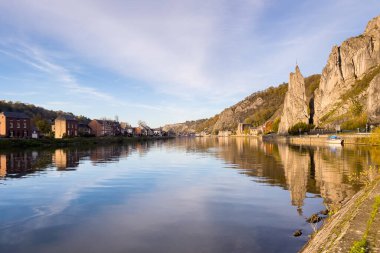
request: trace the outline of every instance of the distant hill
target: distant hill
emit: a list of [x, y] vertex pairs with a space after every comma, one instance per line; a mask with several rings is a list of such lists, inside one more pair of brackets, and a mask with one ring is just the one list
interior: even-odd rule
[[[59, 114], [64, 114], [62, 111], [58, 111], [48, 110], [44, 108], [36, 106], [32, 104], [28, 104], [19, 102], [14, 102], [2, 100], [0, 100], [0, 112], [23, 112], [30, 117], [33, 118], [37, 117], [37, 116], [47, 120], [55, 119]], [[73, 115], [72, 113], [65, 113], [65, 114], [68, 114]]]
[[[275, 87], [270, 87], [262, 91], [256, 92], [252, 94], [236, 104], [224, 110], [220, 113], [210, 118], [193, 121], [189, 121], [182, 123], [168, 125], [164, 126], [164, 130], [170, 130], [179, 133], [199, 132], [204, 131], [216, 134], [222, 130], [236, 130], [238, 123], [241, 122], [249, 123], [258, 126], [267, 123], [268, 125], [268, 131], [271, 131], [272, 126], [281, 114], [284, 100], [288, 87], [288, 83], [283, 83]], [[320, 75], [316, 74], [305, 78], [306, 94], [309, 100], [313, 97], [314, 90], [317, 88], [320, 80]]]

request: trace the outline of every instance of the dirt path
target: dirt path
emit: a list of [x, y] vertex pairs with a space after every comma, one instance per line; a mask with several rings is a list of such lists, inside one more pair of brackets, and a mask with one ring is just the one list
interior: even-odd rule
[[[378, 180], [359, 192], [340, 209], [337, 213], [332, 216], [308, 243], [300, 252], [304, 253], [331, 252], [335, 253], [340, 252], [345, 253], [349, 252], [354, 242], [360, 240], [366, 229], [374, 201], [375, 196], [380, 196], [380, 180]], [[380, 252], [380, 215], [378, 211], [372, 227], [372, 228], [369, 232], [367, 239], [369, 243], [370, 251], [368, 252]]]

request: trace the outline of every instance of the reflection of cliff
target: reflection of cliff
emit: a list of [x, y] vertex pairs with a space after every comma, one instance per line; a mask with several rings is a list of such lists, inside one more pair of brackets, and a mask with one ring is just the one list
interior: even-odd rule
[[[344, 200], [354, 195], [355, 191], [351, 185], [343, 179], [347, 176], [347, 175], [354, 172], [356, 166], [359, 165], [359, 161], [355, 161], [355, 155], [353, 154], [348, 155], [349, 151], [348, 150], [345, 154], [341, 148], [336, 150], [327, 148], [319, 148], [314, 152], [315, 172], [315, 177], [316, 183], [320, 190], [321, 195], [324, 199], [327, 205], [335, 205], [339, 204]], [[363, 161], [363, 155], [359, 158]]]
[[277, 145], [272, 143], [264, 143], [257, 138], [197, 138], [187, 143], [186, 148], [188, 151], [212, 154], [223, 159], [229, 164], [233, 164], [237, 165], [240, 172], [249, 176], [253, 177], [255, 181], [267, 182], [271, 184], [285, 186], [285, 180], [283, 168], [278, 154]]
[[295, 150], [289, 146], [285, 145], [279, 145], [278, 149], [283, 163], [285, 173], [286, 183], [291, 195], [291, 199], [292, 205], [296, 206], [300, 209], [303, 205], [303, 203], [306, 196], [308, 179], [310, 172], [309, 173], [310, 163], [310, 158], [309, 154], [299, 148], [299, 150]]
[[[320, 193], [325, 200], [326, 204], [337, 204], [343, 200], [352, 196], [358, 189], [353, 186], [347, 181], [348, 175], [358, 170], [358, 168], [367, 167], [370, 160], [368, 150], [360, 148], [336, 148], [324, 147], [316, 148], [271, 144], [262, 142], [256, 138], [199, 138], [191, 141], [187, 140], [181, 145], [189, 151], [207, 153], [221, 158], [229, 164], [238, 165], [238, 169], [243, 173], [254, 178], [255, 181], [263, 182], [284, 187], [290, 190], [291, 201], [293, 205], [298, 207], [300, 212], [307, 192], [316, 194]], [[374, 160], [375, 154], [370, 157]]]

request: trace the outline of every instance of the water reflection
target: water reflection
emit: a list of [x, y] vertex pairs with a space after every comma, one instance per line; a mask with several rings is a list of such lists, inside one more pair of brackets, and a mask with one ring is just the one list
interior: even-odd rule
[[[339, 205], [358, 191], [362, 185], [350, 183], [348, 176], [379, 162], [380, 151], [363, 147], [307, 147], [268, 143], [264, 143], [254, 138], [205, 138], [185, 139], [165, 141], [137, 143], [129, 145], [115, 145], [81, 148], [62, 148], [54, 150], [7, 152], [0, 153], [0, 207], [2, 214], [0, 221], [0, 252], [209, 252], [296, 252], [307, 239], [307, 232], [311, 229], [303, 218], [326, 207]], [[291, 237], [295, 228], [304, 228], [305, 236], [295, 239]]]

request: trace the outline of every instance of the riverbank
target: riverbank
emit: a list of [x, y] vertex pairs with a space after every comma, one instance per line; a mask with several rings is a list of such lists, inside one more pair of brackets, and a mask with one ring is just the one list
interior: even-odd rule
[[[335, 252], [379, 252], [380, 248], [380, 220], [378, 210], [373, 208], [377, 198], [380, 196], [380, 179], [378, 178], [368, 185], [342, 206], [340, 210], [330, 216], [325, 222], [323, 226], [311, 239], [300, 252], [302, 253]], [[352, 251], [354, 246], [358, 246], [360, 244], [364, 245], [364, 251]]]
[[[313, 135], [291, 136], [269, 135], [265, 135], [261, 137], [263, 141], [282, 143], [300, 145], [308, 145], [312, 146], [315, 145], [328, 144], [328, 135]], [[363, 145], [370, 145], [370, 134], [338, 134], [338, 136], [344, 139], [344, 144]]]
[[64, 147], [84, 145], [112, 144], [115, 143], [121, 144], [124, 143], [131, 143], [144, 141], [155, 140], [163, 140], [175, 138], [167, 136], [161, 137], [128, 137], [119, 136], [115, 137], [81, 137], [62, 139], [52, 139], [48, 138], [36, 139], [14, 139], [0, 138], [0, 149], [26, 148], [47, 148]]

